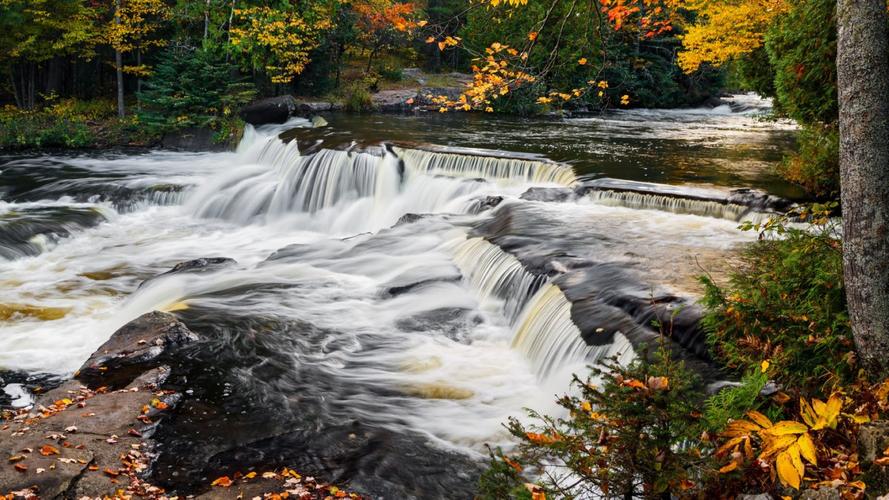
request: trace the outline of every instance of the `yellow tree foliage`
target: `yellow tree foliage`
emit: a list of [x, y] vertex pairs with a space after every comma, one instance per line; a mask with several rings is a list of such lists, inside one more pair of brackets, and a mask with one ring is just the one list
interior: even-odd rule
[[[113, 19], [105, 25], [105, 39], [112, 48], [122, 53], [126, 53], [166, 45], [166, 40], [158, 36], [164, 22], [171, 18], [171, 10], [164, 0], [124, 0], [120, 2], [119, 17], [119, 22]], [[141, 64], [123, 67], [124, 72], [144, 76], [150, 74], [149, 68]]]
[[727, 2], [723, 0], [702, 0], [689, 3], [688, 7], [698, 13], [698, 23], [688, 27], [682, 41], [685, 50], [679, 54], [678, 61], [680, 67], [687, 73], [695, 72], [703, 63], [719, 66], [739, 56], [749, 53], [763, 45], [764, 35], [772, 21], [779, 15], [787, 11], [789, 6], [786, 0], [736, 0]]
[[269, 75], [273, 83], [289, 83], [302, 72], [310, 61], [310, 52], [319, 45], [322, 32], [334, 27], [329, 13], [319, 9], [313, 9], [306, 14], [293, 10], [284, 11], [266, 7], [253, 7], [246, 9], [235, 9], [234, 14], [239, 23], [231, 28], [231, 44], [234, 50], [249, 58], [254, 67], [264, 69]]

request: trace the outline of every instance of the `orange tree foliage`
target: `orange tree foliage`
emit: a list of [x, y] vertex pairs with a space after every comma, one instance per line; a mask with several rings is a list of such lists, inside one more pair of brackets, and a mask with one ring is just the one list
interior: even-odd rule
[[409, 36], [416, 28], [424, 26], [427, 22], [417, 20], [420, 12], [414, 3], [389, 0], [353, 0], [352, 9], [357, 16], [358, 40], [362, 46], [369, 51], [368, 70], [370, 70], [375, 56], [383, 49], [394, 47], [403, 42], [407, 41]]
[[[598, 77], [603, 68], [608, 40], [618, 34], [625, 39], [648, 40], [670, 35], [679, 20], [680, 0], [600, 0], [589, 2], [552, 0], [552, 2], [537, 2], [534, 6], [541, 14], [523, 40], [509, 44], [499, 41], [492, 43], [481, 52], [473, 53], [473, 80], [458, 99], [437, 98], [441, 111], [452, 109], [492, 111], [495, 101], [518, 89], [543, 82], [547, 74], [559, 65], [572, 64], [587, 68], [588, 77], [582, 86], [551, 91], [540, 97], [537, 102], [546, 105], [558, 105], [588, 95], [604, 98], [609, 84]], [[585, 37], [593, 30], [598, 41], [591, 40], [586, 44], [589, 52], [569, 61], [560, 60], [559, 48], [578, 41], [564, 41], [566, 23], [586, 23], [587, 28], [581, 29]], [[510, 17], [521, 9], [531, 9], [528, 0], [482, 0], [477, 7], [488, 9], [493, 22]], [[426, 39], [427, 43], [436, 44], [440, 50], [464, 44], [457, 36], [432, 36]], [[619, 102], [626, 107], [630, 102], [631, 96], [622, 94]]]

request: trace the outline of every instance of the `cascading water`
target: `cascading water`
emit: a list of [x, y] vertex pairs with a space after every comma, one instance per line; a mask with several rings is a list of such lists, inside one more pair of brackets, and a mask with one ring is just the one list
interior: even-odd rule
[[[567, 390], [566, 376], [608, 356], [629, 363], [635, 352], [620, 332], [607, 345], [588, 346], [572, 318], [572, 302], [544, 273], [558, 274], [563, 261], [614, 264], [672, 278], [693, 264], [661, 258], [663, 254], [703, 248], [716, 260], [724, 260], [724, 250], [741, 239], [727, 220], [668, 213], [695, 208], [678, 201], [636, 202], [661, 214], [641, 213], [628, 200], [613, 208], [602, 194], [599, 203], [543, 203], [518, 199], [530, 187], [577, 186], [573, 168], [549, 161], [403, 148], [379, 148], [379, 153], [331, 150], [301, 155], [297, 141], [282, 142], [277, 133], [302, 122], [246, 131], [236, 153], [149, 153], [144, 155], [13, 160], [1, 168], [23, 179], [19, 186], [0, 186], [0, 223], [24, 224], [0, 234], [0, 249], [12, 248], [4, 234], [55, 234], [51, 243], [0, 254], [0, 370], [69, 375], [120, 326], [151, 310], [172, 310], [203, 339], [174, 370], [174, 381], [193, 387], [173, 427], [157, 431], [162, 453], [154, 473], [181, 487], [204, 481], [204, 465], [227, 454], [304, 459], [307, 465], [326, 464], [360, 486], [379, 485], [376, 497], [409, 498], [419, 477], [427, 497], [470, 496], [475, 464], [484, 458], [484, 444], [511, 445], [501, 423], [529, 407], [550, 414], [558, 410], [550, 395]], [[494, 216], [484, 209], [501, 202], [514, 209], [501, 240], [466, 236]], [[221, 271], [157, 276], [181, 261], [202, 257], [229, 257], [238, 262]], [[94, 212], [102, 215], [79, 224], [77, 217]], [[202, 433], [206, 421], [220, 432]], [[527, 258], [541, 264], [526, 271]], [[408, 213], [433, 215], [400, 219]]]
[[599, 190], [586, 193], [587, 199], [593, 202], [609, 206], [617, 206], [638, 209], [652, 209], [681, 214], [689, 214], [721, 218], [734, 221], [749, 219], [757, 221], [766, 216], [751, 211], [750, 207], [729, 203], [721, 203], [713, 201], [630, 192], [626, 192], [607, 190]]
[[412, 149], [394, 148], [395, 153], [404, 161], [406, 170], [414, 174], [442, 175], [459, 177], [491, 179], [499, 181], [504, 184], [511, 183], [549, 183], [569, 186], [575, 182], [575, 174], [570, 167], [550, 162], [496, 157], [492, 156], [457, 154]]

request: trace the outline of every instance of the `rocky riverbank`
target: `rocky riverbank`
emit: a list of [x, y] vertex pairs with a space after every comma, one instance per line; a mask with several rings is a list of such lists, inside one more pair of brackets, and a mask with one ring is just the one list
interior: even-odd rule
[[[153, 436], [161, 424], [175, 425], [177, 408], [185, 395], [163, 387], [171, 372], [169, 362], [183, 346], [200, 339], [172, 314], [151, 311], [120, 329], [85, 362], [72, 379], [38, 396], [33, 405], [16, 411], [5, 411], [0, 426], [0, 453], [8, 458], [0, 468], [0, 494], [8, 498], [74, 498], [129, 497], [160, 498], [168, 496], [164, 488], [154, 484], [150, 477], [160, 446]], [[361, 497], [284, 467], [269, 466], [221, 470], [215, 475], [209, 475], [205, 487], [197, 489], [195, 498], [215, 499], [272, 496], [308, 499]]]

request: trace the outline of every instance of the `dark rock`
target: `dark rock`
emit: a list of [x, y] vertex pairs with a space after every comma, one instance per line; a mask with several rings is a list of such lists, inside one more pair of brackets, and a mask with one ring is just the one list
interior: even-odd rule
[[298, 102], [290, 95], [286, 95], [258, 100], [242, 108], [239, 114], [244, 121], [253, 125], [260, 125], [274, 123], [283, 123], [296, 114], [298, 106]]
[[564, 202], [574, 198], [574, 191], [570, 188], [559, 188], [531, 187], [520, 196], [521, 199], [531, 201], [554, 202]]
[[503, 200], [503, 196], [486, 196], [477, 198], [472, 201], [472, 205], [466, 211], [471, 214], [477, 214], [489, 209], [496, 208]]
[[422, 214], [409, 213], [402, 215], [394, 225], [393, 228], [401, 225], [413, 223], [428, 217], [428, 214]]
[[141, 283], [140, 287], [160, 277], [174, 274], [191, 273], [200, 273], [217, 271], [224, 268], [237, 264], [236, 260], [226, 257], [212, 257], [208, 258], [201, 258], [180, 262], [168, 271], [148, 279]]
[[225, 142], [218, 142], [216, 139], [216, 131], [205, 127], [191, 127], [165, 134], [161, 140], [161, 144], [162, 148], [186, 151], [223, 151], [231, 149], [230, 144]]
[[338, 111], [342, 109], [342, 106], [337, 103], [318, 101], [298, 101], [296, 105], [296, 115], [305, 116], [316, 114], [321, 112]]
[[99, 348], [84, 364], [76, 374], [77, 379], [91, 386], [96, 387], [101, 385], [119, 387], [126, 385], [151, 368], [158, 365], [162, 356], [174, 348], [198, 339], [197, 335], [192, 332], [173, 315], [155, 311], [144, 315], [132, 321], [115, 332], [108, 341]]

